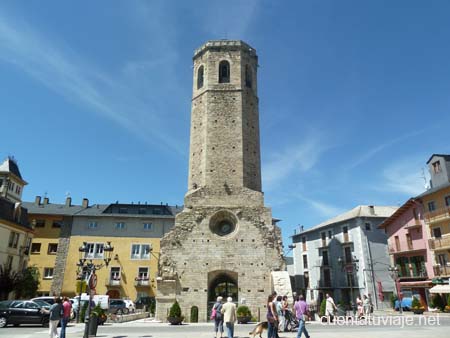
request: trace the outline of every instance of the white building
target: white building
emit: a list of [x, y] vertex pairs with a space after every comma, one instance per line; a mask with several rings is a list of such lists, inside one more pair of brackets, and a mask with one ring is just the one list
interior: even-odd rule
[[378, 225], [395, 212], [396, 207], [384, 206], [358, 206], [353, 209], [313, 227], [295, 234], [292, 237], [294, 247], [293, 251], [295, 282], [295, 292], [304, 294], [309, 302], [322, 300], [326, 293], [330, 293], [336, 302], [341, 301], [347, 305], [358, 296], [369, 295], [377, 309], [388, 306], [390, 296], [394, 289], [394, 283], [389, 274], [389, 258], [387, 244], [387, 238], [383, 230], [378, 229]]

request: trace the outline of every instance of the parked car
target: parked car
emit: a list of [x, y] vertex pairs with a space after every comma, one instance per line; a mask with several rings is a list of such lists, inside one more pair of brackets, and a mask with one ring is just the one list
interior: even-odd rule
[[5, 327], [9, 324], [13, 324], [14, 326], [18, 326], [21, 324], [39, 324], [44, 326], [48, 326], [49, 322], [49, 314], [42, 311], [43, 306], [33, 301], [13, 300], [8, 301], [4, 301], [0, 302], [0, 327]]
[[125, 301], [121, 299], [110, 299], [109, 302], [109, 312], [113, 314], [126, 314], [130, 311], [129, 310]]
[[[55, 298], [50, 296], [42, 296], [40, 297], [36, 297], [31, 299], [31, 301], [34, 301], [38, 303], [40, 302], [44, 302], [48, 304], [53, 305], [55, 302]], [[73, 308], [73, 302], [72, 304], [72, 308], [70, 318], [71, 320], [75, 319], [76, 314]]]
[[152, 309], [152, 303], [154, 308], [155, 299], [156, 298], [147, 296], [148, 297], [141, 297], [136, 300], [135, 305], [136, 309], [143, 309], [143, 311], [150, 311], [151, 307]]
[[128, 309], [130, 313], [134, 313], [136, 309], [135, 303], [133, 301], [129, 300], [124, 300]]

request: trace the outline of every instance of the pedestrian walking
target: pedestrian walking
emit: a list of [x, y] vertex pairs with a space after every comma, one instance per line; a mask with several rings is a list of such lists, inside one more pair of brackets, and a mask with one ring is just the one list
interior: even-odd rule
[[223, 315], [221, 311], [222, 309], [223, 304], [222, 303], [223, 297], [219, 296], [219, 298], [218, 296], [216, 302], [214, 305], [212, 310], [213, 312], [211, 317], [214, 321], [215, 336], [217, 338], [218, 334], [219, 332], [220, 334], [220, 338], [222, 338], [224, 330], [223, 327]]
[[68, 297], [64, 297], [63, 300], [62, 306], [63, 310], [63, 315], [61, 319], [61, 327], [60, 334], [59, 338], [65, 338], [66, 336], [66, 329], [67, 325], [70, 320], [72, 305]]
[[363, 302], [359, 296], [356, 298], [357, 310], [357, 318], [360, 319], [363, 315]]
[[283, 331], [283, 327], [285, 322], [285, 316], [283, 311], [282, 296], [278, 296], [277, 299], [276, 305], [276, 309], [278, 317], [278, 325], [277, 330], [279, 331]]
[[337, 308], [332, 297], [327, 293], [326, 296], [326, 316], [328, 317], [328, 321], [331, 322], [333, 322], [335, 312], [337, 311]]
[[223, 321], [226, 325], [228, 338], [233, 338], [234, 334], [234, 324], [236, 320], [236, 306], [232, 301], [232, 297], [228, 297], [227, 299], [227, 303], [223, 304], [221, 311], [223, 315]]
[[296, 316], [299, 322], [298, 332], [296, 337], [299, 338], [301, 337], [302, 333], [304, 333], [306, 338], [309, 338], [310, 336], [306, 328], [306, 320], [309, 315], [309, 309], [307, 304], [304, 299], [303, 295], [300, 295], [294, 305], [294, 308]]
[[63, 309], [61, 302], [62, 304], [60, 297], [55, 297], [55, 303], [50, 307], [49, 312], [49, 337], [52, 338], [58, 338], [58, 334], [57, 330], [58, 324], [62, 317]]
[[278, 301], [277, 300], [277, 292], [274, 290], [272, 293], [273, 300], [272, 301], [273, 305], [274, 315], [276, 315], [276, 321], [274, 324], [275, 329], [274, 330], [275, 334], [275, 338], [280, 338], [278, 333], [279, 319], [276, 309]]
[[370, 310], [371, 306], [369, 298], [365, 295], [363, 297], [363, 304], [364, 316], [366, 320], [369, 319], [370, 315]]
[[268, 338], [276, 338], [277, 334], [277, 324], [278, 320], [276, 311], [276, 307], [274, 303], [274, 298], [273, 294], [272, 294], [268, 296], [267, 307], [267, 311], [268, 331]]
[[280, 331], [285, 332], [286, 332], [287, 321], [288, 313], [287, 313], [289, 310], [288, 298], [285, 294], [282, 299], [282, 304], [283, 322], [284, 323], [280, 324]]

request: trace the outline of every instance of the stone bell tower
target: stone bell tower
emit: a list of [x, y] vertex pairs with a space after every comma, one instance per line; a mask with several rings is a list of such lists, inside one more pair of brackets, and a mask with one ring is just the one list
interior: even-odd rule
[[257, 94], [257, 74], [258, 58], [254, 49], [242, 41], [228, 40], [209, 41], [194, 52], [194, 75], [191, 122], [188, 190], [185, 197], [184, 209], [176, 218], [175, 227], [161, 240], [161, 248], [157, 296], [157, 318], [165, 321], [169, 306], [177, 299], [188, 321], [192, 306], [199, 307], [199, 321], [206, 321], [211, 307], [217, 296], [232, 297], [234, 301], [247, 304], [255, 315], [263, 310], [267, 296], [272, 291], [271, 272], [283, 269], [281, 237], [280, 230], [273, 223], [270, 209], [265, 207], [261, 185], [258, 99]]

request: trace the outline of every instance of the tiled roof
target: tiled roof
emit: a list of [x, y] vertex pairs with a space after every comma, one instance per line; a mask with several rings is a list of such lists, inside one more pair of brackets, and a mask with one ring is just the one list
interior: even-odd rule
[[72, 216], [77, 213], [83, 209], [83, 207], [79, 205], [74, 205], [68, 206], [64, 204], [57, 204], [49, 203], [45, 204], [43, 203], [39, 204], [39, 205], [33, 202], [23, 202], [23, 206], [28, 209], [28, 214], [57, 215]]
[[450, 182], [446, 182], [446, 183], [440, 185], [429, 189], [421, 194], [415, 197], [417, 199], [419, 199], [426, 196], [438, 191], [444, 189], [448, 187], [450, 187]]
[[346, 212], [328, 220], [323, 222], [304, 231], [294, 235], [295, 236], [301, 235], [305, 233], [311, 232], [330, 225], [346, 221], [360, 217], [382, 218], [386, 218], [391, 216], [398, 208], [394, 206], [376, 206], [360, 205]]

